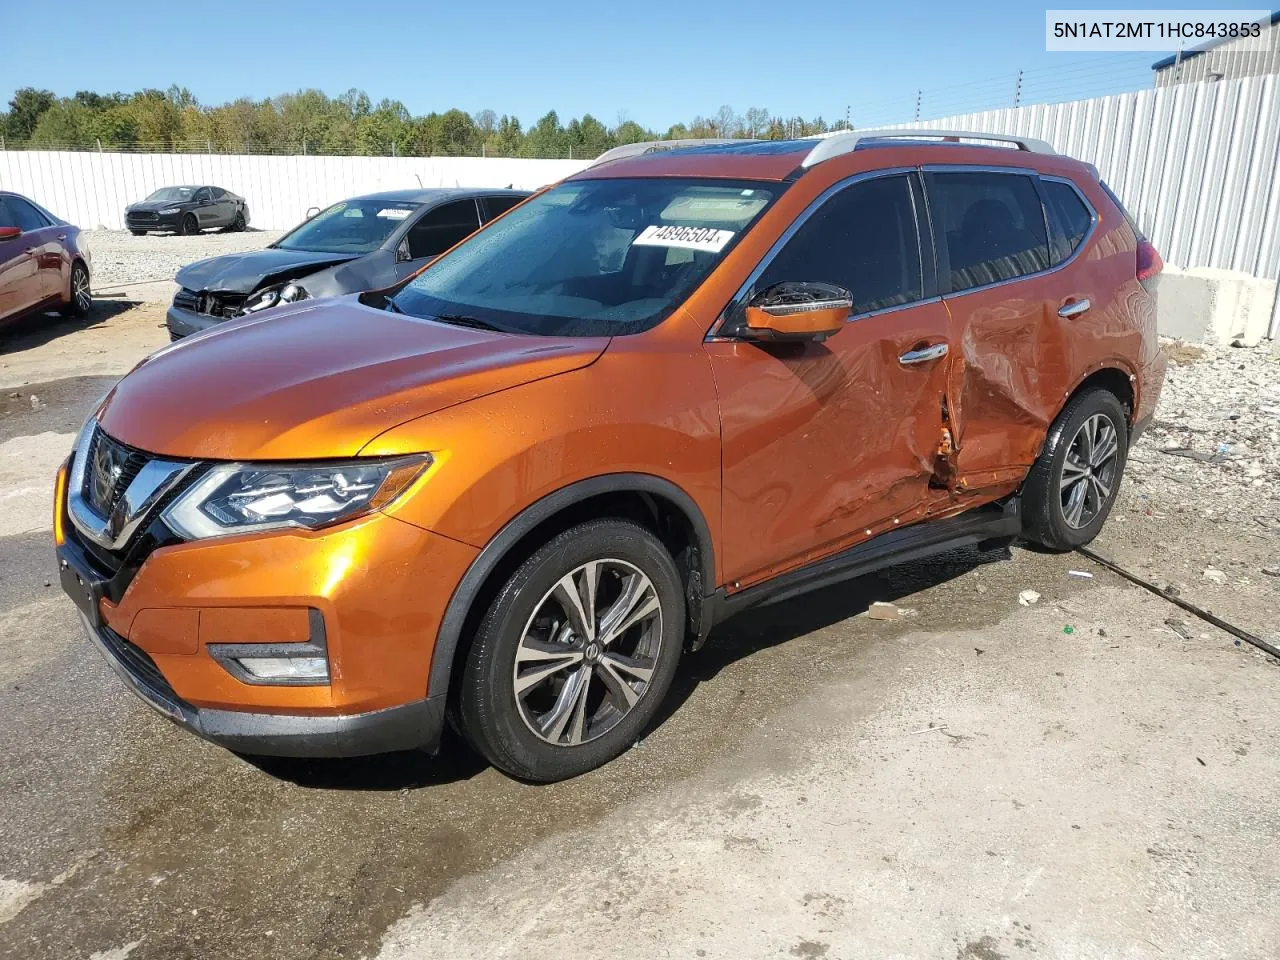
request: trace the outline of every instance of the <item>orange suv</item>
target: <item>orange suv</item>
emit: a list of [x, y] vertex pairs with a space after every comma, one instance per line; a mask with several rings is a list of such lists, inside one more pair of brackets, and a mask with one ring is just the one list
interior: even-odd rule
[[257, 755], [338, 756], [437, 746], [446, 717], [498, 768], [530, 781], [555, 781], [601, 765], [631, 746], [655, 716], [685, 649], [698, 649], [715, 623], [744, 608], [960, 545], [1022, 538], [1063, 550], [1094, 538], [1114, 501], [1130, 443], [1154, 411], [1163, 376], [1152, 288], [1161, 261], [1092, 168], [1031, 140], [937, 131], [836, 135], [822, 140], [626, 146], [511, 210], [390, 291], [294, 304], [227, 324], [157, 352], [124, 378], [91, 414], [57, 480], [55, 535], [62, 580], [95, 644], [134, 692], [181, 725], [232, 750]]

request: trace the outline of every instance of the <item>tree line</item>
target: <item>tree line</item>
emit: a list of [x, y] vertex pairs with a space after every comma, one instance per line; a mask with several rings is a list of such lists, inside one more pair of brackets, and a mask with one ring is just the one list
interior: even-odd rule
[[479, 156], [543, 158], [594, 157], [617, 145], [648, 140], [717, 137], [780, 139], [817, 134], [844, 127], [843, 121], [829, 126], [822, 118], [776, 117], [763, 108], [750, 108], [741, 116], [728, 106], [661, 131], [647, 129], [622, 114], [611, 127], [587, 113], [564, 124], [553, 109], [526, 128], [517, 117], [488, 110], [470, 114], [456, 108], [414, 117], [399, 100], [385, 99], [375, 105], [364, 91], [353, 89], [333, 98], [318, 90], [304, 90], [260, 100], [243, 98], [217, 106], [201, 105], [186, 88], [172, 87], [165, 91], [149, 89], [130, 94], [81, 91], [70, 97], [58, 97], [49, 91], [28, 87], [17, 90], [6, 112], [0, 112], [0, 135], [5, 149], [32, 149], [397, 156]]

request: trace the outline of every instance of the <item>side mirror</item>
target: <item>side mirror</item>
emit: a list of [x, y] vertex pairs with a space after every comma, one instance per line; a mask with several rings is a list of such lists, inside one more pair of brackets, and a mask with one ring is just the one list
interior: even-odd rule
[[0, 240], [14, 239], [21, 236], [22, 232], [21, 228], [16, 226], [0, 226]]
[[305, 219], [308, 220], [312, 219], [320, 213], [320, 207], [312, 207], [308, 208], [305, 215]]
[[842, 330], [853, 308], [852, 296], [848, 290], [833, 284], [817, 282], [786, 282], [772, 285], [754, 296], [746, 307], [737, 335], [745, 339], [767, 341], [822, 341]]
[[407, 236], [399, 242], [396, 251], [396, 263], [411, 262], [411, 257], [409, 245]]

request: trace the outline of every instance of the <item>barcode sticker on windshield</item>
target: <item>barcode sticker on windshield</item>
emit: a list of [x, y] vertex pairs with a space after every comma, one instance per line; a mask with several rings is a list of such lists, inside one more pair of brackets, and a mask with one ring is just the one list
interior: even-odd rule
[[675, 247], [716, 252], [720, 252], [734, 236], [734, 231], [674, 225], [653, 225], [645, 228], [633, 241], [633, 245], [671, 247]]

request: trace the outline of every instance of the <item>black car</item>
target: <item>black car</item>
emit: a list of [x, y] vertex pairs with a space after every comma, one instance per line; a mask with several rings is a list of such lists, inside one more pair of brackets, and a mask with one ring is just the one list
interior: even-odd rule
[[236, 231], [245, 230], [249, 221], [249, 213], [245, 199], [216, 185], [198, 186], [174, 186], [158, 189], [143, 200], [127, 207], [125, 213], [126, 226], [133, 235], [141, 236], [149, 232], [171, 232], [184, 235], [194, 234], [208, 228], [220, 228]]
[[384, 289], [404, 280], [483, 224], [507, 211], [530, 194], [515, 190], [442, 188], [385, 192], [344, 200], [313, 216], [263, 250], [214, 257], [183, 267], [175, 276], [180, 288], [166, 317], [171, 339], [176, 340], [226, 320], [292, 301]]

